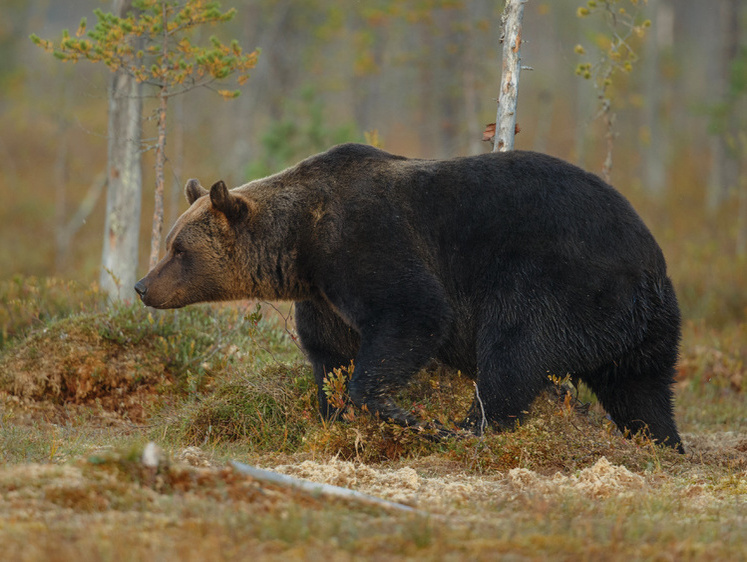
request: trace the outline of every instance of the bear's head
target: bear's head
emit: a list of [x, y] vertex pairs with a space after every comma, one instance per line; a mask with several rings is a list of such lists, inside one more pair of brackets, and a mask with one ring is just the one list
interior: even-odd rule
[[191, 207], [178, 219], [166, 239], [166, 255], [148, 274], [135, 285], [135, 290], [145, 305], [160, 309], [178, 308], [197, 302], [232, 300], [246, 297], [245, 276], [241, 275], [242, 265], [246, 254], [239, 241], [255, 210], [255, 203], [240, 195], [230, 192], [222, 181], [215, 183], [209, 192], [201, 186], [197, 180], [190, 179], [185, 186], [185, 194]]

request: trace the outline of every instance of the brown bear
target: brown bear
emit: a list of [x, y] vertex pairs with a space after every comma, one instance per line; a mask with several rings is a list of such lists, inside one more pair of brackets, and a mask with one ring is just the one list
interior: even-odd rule
[[331, 414], [322, 388], [325, 372], [355, 363], [348, 391], [354, 403], [402, 424], [418, 423], [393, 402], [392, 394], [433, 358], [476, 378], [477, 397], [463, 424], [480, 431], [484, 420], [499, 428], [512, 428], [552, 377], [569, 375], [588, 384], [617, 426], [632, 433], [644, 430], [655, 440], [683, 451], [673, 416], [672, 389], [680, 335], [680, 311], [660, 247], [626, 199], [596, 176], [551, 156], [520, 151], [441, 160], [407, 159], [364, 145], [346, 144], [311, 157], [282, 172], [230, 190], [220, 181], [208, 191], [191, 179], [184, 190], [191, 206], [177, 221], [166, 240], [167, 256], [134, 287], [146, 306], [175, 308], [198, 302], [250, 298], [296, 301], [298, 335], [314, 370], [321, 414]]

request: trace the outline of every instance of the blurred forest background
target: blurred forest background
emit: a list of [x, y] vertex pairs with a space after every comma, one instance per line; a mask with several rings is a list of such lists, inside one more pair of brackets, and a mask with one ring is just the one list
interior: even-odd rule
[[[174, 189], [166, 195], [166, 230], [186, 206], [181, 190], [187, 178], [198, 177], [205, 186], [221, 178], [233, 186], [275, 171], [339, 142], [376, 139], [385, 150], [413, 157], [439, 158], [487, 152], [492, 147], [481, 139], [486, 124], [494, 122], [500, 70], [500, 15], [504, 3], [490, 0], [347, 1], [337, 0], [224, 0], [222, 8], [237, 8], [237, 16], [229, 23], [201, 33], [237, 40], [246, 51], [261, 48], [259, 62], [238, 99], [227, 101], [207, 90], [198, 90], [174, 99], [169, 119], [167, 176]], [[638, 20], [652, 20], [644, 38], [631, 37], [631, 45], [639, 57], [628, 72], [615, 75], [609, 91], [616, 131], [612, 183], [633, 202], [662, 244], [687, 317], [714, 325], [743, 321], [747, 313], [747, 265], [739, 237], [747, 212], [747, 61], [744, 2], [740, 0], [651, 0], [639, 3]], [[19, 275], [56, 276], [89, 282], [98, 279], [104, 226], [107, 118], [107, 86], [111, 75], [103, 66], [86, 63], [63, 64], [28, 40], [31, 33], [57, 40], [65, 28], [75, 31], [82, 16], [95, 23], [94, 8], [111, 11], [110, 0], [2, 0], [0, 14], [0, 280]], [[524, 14], [522, 61], [534, 70], [521, 73], [516, 147], [551, 153], [599, 174], [606, 154], [605, 130], [593, 81], [576, 75], [580, 62], [597, 62], [612, 33], [601, 18], [578, 17], [579, 0], [529, 1]], [[144, 155], [141, 273], [146, 269], [152, 210], [153, 150]], [[144, 137], [155, 139], [154, 98], [145, 100]]]

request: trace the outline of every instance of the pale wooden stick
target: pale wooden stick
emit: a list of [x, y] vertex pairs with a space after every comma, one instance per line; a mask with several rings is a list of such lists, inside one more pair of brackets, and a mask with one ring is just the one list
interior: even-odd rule
[[427, 513], [406, 505], [386, 500], [342, 487], [305, 480], [268, 470], [255, 467], [235, 461], [231, 461], [231, 465], [239, 472], [250, 476], [258, 481], [293, 488], [311, 494], [344, 499], [392, 510], [407, 512], [424, 516], [432, 516]]

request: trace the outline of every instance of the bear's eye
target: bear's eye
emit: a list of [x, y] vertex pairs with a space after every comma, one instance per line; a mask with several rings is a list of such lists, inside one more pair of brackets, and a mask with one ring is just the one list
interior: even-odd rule
[[180, 258], [183, 257], [184, 253], [185, 253], [183, 249], [180, 247], [176, 247], [173, 249], [173, 253], [174, 257]]

